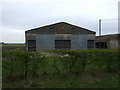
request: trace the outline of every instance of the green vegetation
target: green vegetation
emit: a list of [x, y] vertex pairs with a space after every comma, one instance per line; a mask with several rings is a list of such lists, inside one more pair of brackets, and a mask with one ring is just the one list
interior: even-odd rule
[[118, 54], [117, 50], [102, 50], [98, 49], [78, 50], [49, 50], [45, 51], [48, 52], [45, 54], [37, 52], [29, 52], [22, 49], [17, 49], [13, 50], [7, 50], [3, 52], [2, 68], [3, 80], [3, 88], [19, 87], [32, 87], [43, 88], [41, 87], [48, 88], [117, 88], [118, 86], [118, 77], [117, 73], [118, 69], [117, 62], [118, 58]]

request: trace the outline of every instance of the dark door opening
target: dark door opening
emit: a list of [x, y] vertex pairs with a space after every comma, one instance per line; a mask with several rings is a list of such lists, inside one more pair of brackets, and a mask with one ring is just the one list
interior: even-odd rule
[[90, 48], [94, 48], [94, 40], [88, 40], [87, 43], [87, 47]]
[[36, 40], [28, 40], [28, 51], [36, 51]]
[[70, 49], [71, 47], [71, 41], [69, 40], [55, 40], [55, 49]]
[[96, 48], [107, 48], [107, 42], [97, 42], [96, 44]]

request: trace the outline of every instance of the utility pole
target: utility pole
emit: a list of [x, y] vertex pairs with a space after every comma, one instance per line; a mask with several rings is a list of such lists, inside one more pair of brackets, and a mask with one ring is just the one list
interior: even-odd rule
[[99, 21], [99, 36], [101, 36], [101, 18]]
[[[101, 36], [101, 19], [99, 19], [99, 36]], [[99, 40], [99, 48], [101, 48], [101, 42]]]

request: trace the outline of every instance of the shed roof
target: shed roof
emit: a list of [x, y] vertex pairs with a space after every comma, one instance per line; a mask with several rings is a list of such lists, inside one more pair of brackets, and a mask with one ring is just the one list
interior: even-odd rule
[[97, 42], [100, 41], [104, 41], [115, 40], [119, 40], [120, 38], [120, 33], [116, 34], [112, 34], [108, 35], [96, 36], [96, 40]]
[[56, 23], [54, 24], [48, 25], [41, 27], [36, 28], [29, 30], [28, 30], [24, 33], [35, 34], [51, 34], [49, 33], [56, 34], [95, 34], [96, 32], [83, 28], [78, 26], [74, 25], [64, 22], [58, 22], [60, 23]]

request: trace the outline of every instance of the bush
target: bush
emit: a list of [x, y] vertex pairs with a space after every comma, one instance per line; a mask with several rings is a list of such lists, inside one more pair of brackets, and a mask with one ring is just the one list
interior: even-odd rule
[[69, 73], [74, 73], [79, 76], [80, 72], [83, 72], [87, 70], [100, 70], [110, 72], [117, 72], [117, 61], [118, 55], [117, 51], [113, 50], [103, 50], [97, 49], [79, 50], [48, 50], [49, 53], [53, 53], [55, 55], [51, 55], [50, 57], [42, 55], [42, 54], [35, 52], [30, 52], [20, 49], [15, 49], [17, 50], [13, 50], [5, 51], [3, 54], [3, 76], [8, 76], [8, 75], [12, 77], [15, 76], [23, 75], [26, 77], [28, 77], [28, 75], [32, 76], [36, 76], [38, 74], [44, 74], [56, 72], [59, 73], [64, 73], [62, 72]]

